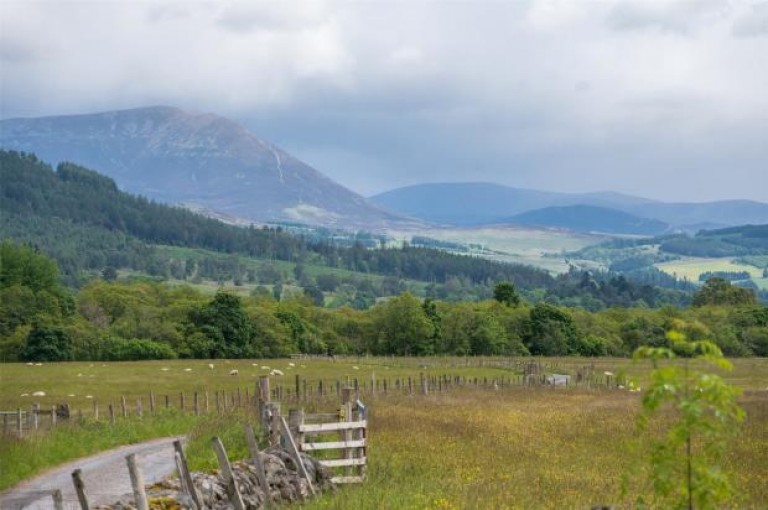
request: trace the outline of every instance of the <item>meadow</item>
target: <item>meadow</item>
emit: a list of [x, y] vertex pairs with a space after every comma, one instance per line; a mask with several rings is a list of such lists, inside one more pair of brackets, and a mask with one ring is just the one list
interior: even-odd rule
[[732, 257], [718, 258], [684, 257], [678, 260], [656, 264], [657, 268], [671, 275], [681, 279], [686, 278], [693, 282], [698, 282], [701, 274], [708, 272], [746, 272], [750, 274], [751, 280], [757, 284], [759, 288], [764, 290], [768, 289], [768, 279], [762, 277], [764, 271], [755, 266], [735, 261]]
[[[620, 389], [528, 387], [507, 384], [495, 390], [491, 384], [462, 387], [425, 396], [395, 392], [360, 395], [370, 409], [368, 481], [362, 486], [345, 488], [305, 505], [309, 508], [586, 508], [596, 504], [630, 506], [638, 495], [651, 493], [646, 481], [648, 451], [644, 436], [634, 427], [641, 394]], [[21, 468], [26, 476], [58, 461], [51, 452], [70, 458], [116, 444], [166, 435], [188, 433], [190, 462], [195, 469], [212, 469], [216, 463], [207, 441], [213, 434], [221, 435], [233, 458], [246, 454], [241, 422], [255, 419], [246, 412], [196, 417], [170, 410], [153, 417], [118, 419], [115, 426], [87, 419], [92, 400], [105, 402], [146, 397], [150, 391], [158, 395], [183, 392], [253, 389], [256, 377], [267, 372], [262, 366], [284, 370], [285, 376], [272, 377], [273, 384], [293, 388], [296, 374], [311, 383], [323, 380], [330, 389], [334, 380], [380, 381], [443, 374], [481, 380], [514, 380], [521, 358], [386, 358], [336, 360], [216, 360], [211, 370], [206, 359], [123, 363], [49, 363], [41, 365], [10, 364], [0, 365], [0, 409], [30, 406], [31, 399], [20, 394], [41, 390], [48, 394], [39, 400], [46, 405], [69, 399], [76, 410], [81, 402], [86, 416], [84, 425], [70, 425], [20, 441], [5, 437], [0, 444], [0, 489], [19, 479]], [[746, 390], [740, 400], [748, 415], [739, 434], [731, 440], [726, 467], [731, 473], [738, 497], [732, 503], [732, 508], [764, 508], [767, 501], [763, 490], [768, 484], [768, 360], [752, 358], [734, 360], [734, 371], [723, 374], [728, 381]], [[628, 376], [642, 386], [647, 367], [624, 359], [547, 358], [539, 360], [548, 372], [569, 373], [592, 363], [598, 379], [608, 373]], [[309, 410], [334, 408], [336, 400], [333, 393], [324, 400], [302, 404]], [[29, 460], [40, 456], [46, 458], [31, 466]], [[98, 442], [88, 445], [91, 434]], [[228, 373], [237, 368], [237, 377]]]
[[423, 231], [411, 231], [405, 232], [391, 231], [387, 232], [399, 242], [408, 241], [414, 236], [421, 235], [439, 240], [469, 245], [482, 245], [485, 249], [472, 254], [500, 262], [525, 264], [540, 268], [555, 274], [568, 272], [569, 266], [564, 259], [551, 256], [558, 253], [576, 251], [605, 240], [604, 236], [578, 233], [553, 229], [540, 229], [507, 226], [479, 227], [430, 229]]

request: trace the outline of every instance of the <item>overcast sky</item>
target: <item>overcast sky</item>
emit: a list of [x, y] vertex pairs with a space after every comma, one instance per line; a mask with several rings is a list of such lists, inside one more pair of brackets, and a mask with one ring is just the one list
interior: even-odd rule
[[222, 114], [237, 120], [353, 190], [366, 195], [420, 182], [489, 181], [519, 187], [576, 192], [610, 190], [666, 200], [700, 201], [731, 198], [748, 198], [768, 202], [768, 1], [625, 1], [537, 0], [514, 2], [490, 1], [380, 1], [314, 2], [268, 1], [228, 2], [94, 1], [0, 1], [0, 105], [2, 118], [91, 112], [159, 104]]

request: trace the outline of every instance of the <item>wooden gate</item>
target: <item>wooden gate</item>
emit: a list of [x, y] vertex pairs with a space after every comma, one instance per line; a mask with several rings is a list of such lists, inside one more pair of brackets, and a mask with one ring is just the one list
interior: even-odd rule
[[[302, 452], [329, 452], [327, 453], [315, 454], [322, 465], [333, 470], [334, 474], [332, 481], [336, 483], [358, 483], [364, 480], [367, 461], [367, 409], [361, 401], [351, 402], [351, 389], [343, 389], [342, 394], [342, 404], [338, 413], [332, 413], [301, 416], [297, 427], [298, 435], [297, 442]], [[334, 456], [331, 452], [338, 452]]]

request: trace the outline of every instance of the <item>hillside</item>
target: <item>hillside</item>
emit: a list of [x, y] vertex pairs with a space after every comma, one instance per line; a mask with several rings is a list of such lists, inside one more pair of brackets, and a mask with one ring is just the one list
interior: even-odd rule
[[660, 221], [643, 218], [621, 211], [604, 207], [581, 205], [553, 207], [538, 209], [513, 216], [503, 222], [513, 224], [566, 229], [586, 233], [594, 232], [614, 234], [629, 234], [651, 236], [663, 233], [669, 226], [665, 223]]
[[66, 161], [96, 169], [113, 178], [121, 189], [167, 203], [182, 204], [253, 222], [287, 221], [340, 227], [376, 229], [391, 225], [406, 226], [413, 222], [398, 215], [386, 212], [277, 147], [259, 138], [241, 125], [220, 116], [187, 112], [171, 107], [160, 106], [94, 114], [23, 119], [0, 120], [0, 147], [35, 153], [44, 160], [56, 163]]
[[53, 256], [71, 277], [84, 270], [101, 270], [109, 266], [147, 271], [153, 274], [167, 274], [175, 260], [170, 260], [154, 249], [155, 244], [193, 248], [201, 248], [222, 254], [317, 265], [337, 269], [443, 284], [452, 279], [460, 279], [469, 286], [478, 286], [486, 292], [490, 282], [505, 280], [515, 281], [520, 288], [547, 288], [553, 284], [553, 278], [544, 271], [527, 266], [507, 264], [455, 255], [432, 249], [411, 247], [371, 250], [358, 240], [352, 247], [338, 246], [333, 239], [311, 242], [303, 236], [294, 236], [278, 228], [237, 227], [195, 214], [187, 210], [158, 203], [120, 191], [113, 180], [89, 169], [66, 163], [59, 164], [56, 171], [32, 155], [0, 150], [0, 238], [31, 243]]
[[[736, 200], [701, 203], [666, 203], [618, 193], [604, 192], [573, 194], [514, 188], [490, 183], [435, 183], [403, 187], [370, 197], [371, 201], [392, 211], [429, 221], [459, 226], [496, 224], [517, 215], [538, 209], [579, 205], [610, 208], [646, 219], [667, 223], [671, 228], [691, 232], [704, 228], [710, 229], [715, 228], [768, 222], [768, 204], [744, 200]], [[573, 220], [589, 223], [590, 209], [583, 209], [586, 218]]]

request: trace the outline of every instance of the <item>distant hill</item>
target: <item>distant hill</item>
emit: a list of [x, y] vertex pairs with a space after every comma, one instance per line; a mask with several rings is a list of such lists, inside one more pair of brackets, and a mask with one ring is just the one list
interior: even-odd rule
[[[701, 203], [666, 203], [620, 193], [604, 192], [577, 194], [560, 193], [516, 188], [490, 183], [434, 183], [403, 187], [370, 197], [371, 201], [392, 211], [429, 221], [459, 226], [484, 225], [503, 222], [516, 215], [539, 209], [580, 205], [610, 208], [642, 218], [668, 223], [670, 228], [691, 232], [704, 228], [710, 229], [747, 224], [768, 223], [768, 204], [744, 200], [736, 200]], [[583, 222], [588, 223], [589, 218], [584, 218]], [[590, 210], [584, 209], [584, 213], [589, 214]]]
[[703, 230], [693, 237], [677, 236], [662, 240], [661, 249], [666, 252], [682, 255], [705, 257], [727, 257], [731, 256], [768, 255], [768, 224], [761, 225], [746, 225], [715, 230]]
[[514, 224], [567, 229], [579, 232], [596, 232], [614, 234], [630, 234], [651, 236], [660, 234], [667, 230], [668, 226], [665, 222], [639, 217], [619, 210], [603, 207], [584, 205], [576, 205], [561, 207], [549, 207], [526, 212], [509, 218], [507, 221]]
[[228, 216], [259, 222], [287, 221], [338, 227], [376, 229], [386, 226], [408, 225], [413, 222], [393, 213], [386, 212], [277, 147], [259, 138], [241, 125], [217, 115], [186, 112], [172, 107], [160, 106], [94, 114], [22, 119], [0, 120], [0, 147], [33, 153], [54, 164], [66, 161], [97, 169], [114, 179], [121, 189], [168, 203], [188, 205]]

